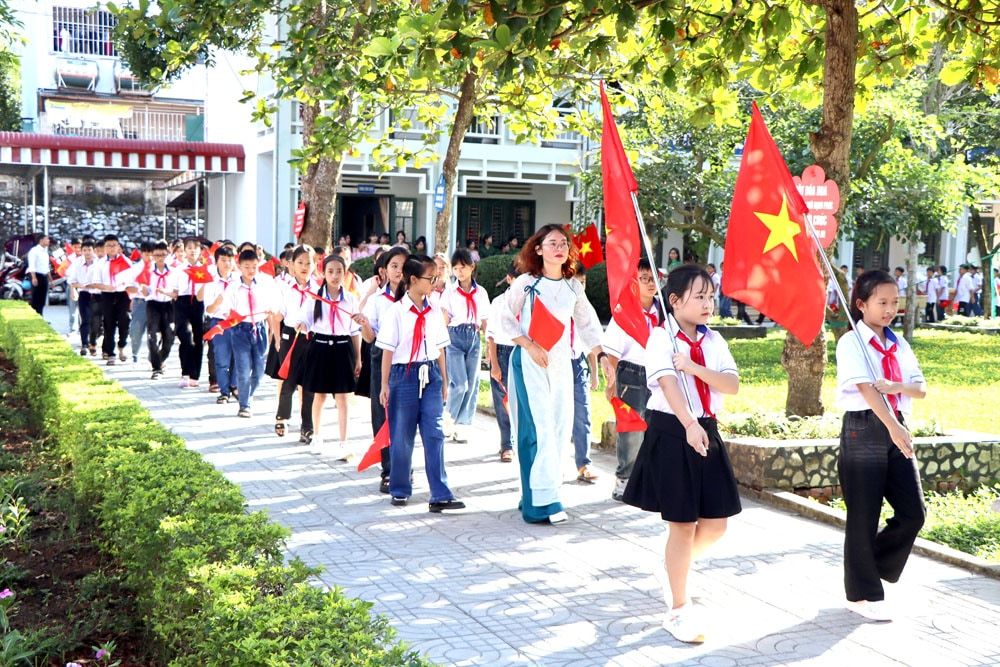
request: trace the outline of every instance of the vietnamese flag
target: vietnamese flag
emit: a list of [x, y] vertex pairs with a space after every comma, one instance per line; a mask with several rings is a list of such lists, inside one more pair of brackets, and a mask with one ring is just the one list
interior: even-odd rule
[[578, 234], [573, 235], [572, 240], [577, 249], [579, 259], [586, 269], [590, 269], [604, 261], [600, 237], [596, 224], [590, 223], [583, 231]]
[[151, 276], [151, 262], [144, 262], [143, 270], [139, 272], [136, 277], [136, 283], [141, 285], [150, 286]]
[[65, 277], [66, 273], [72, 262], [71, 258], [67, 256], [55, 269], [56, 274], [61, 277]]
[[227, 317], [227, 318], [210, 328], [203, 336], [203, 340], [209, 341], [218, 335], [242, 322], [248, 316], [233, 312]]
[[206, 266], [200, 265], [193, 265], [184, 269], [192, 283], [197, 284], [206, 284], [214, 281], [213, 277]]
[[768, 131], [757, 107], [754, 102], [750, 125], [735, 186], [725, 246], [725, 267], [721, 288], [727, 296], [753, 307], [784, 327], [806, 346], [810, 345], [822, 330], [825, 312], [826, 285], [817, 262], [816, 247], [804, 221], [807, 209], [779, 150]]
[[109, 274], [113, 282], [118, 273], [129, 268], [131, 265], [129, 261], [123, 255], [119, 254], [114, 259], [110, 261], [109, 268]]
[[141, 254], [140, 250], [137, 248], [131, 252], [130, 257], [131, 261], [135, 262], [141, 259]]
[[289, 374], [294, 350], [300, 333], [297, 330], [295, 336], [284, 359], [279, 368], [278, 373], [278, 377], [283, 380], [287, 379]]
[[556, 317], [549, 310], [540, 299], [536, 298], [532, 304], [531, 317], [528, 333], [530, 339], [548, 351], [561, 339], [566, 326]]
[[66, 255], [72, 258], [76, 253], [72, 246], [69, 242], [64, 242], [64, 251]]
[[276, 276], [276, 270], [280, 265], [280, 261], [273, 257], [272, 258], [264, 262], [259, 269], [261, 273], [271, 276], [272, 278]]
[[636, 206], [633, 197], [639, 189], [623, 147], [604, 87], [602, 82], [601, 95], [603, 115], [601, 150], [601, 162], [605, 216], [605, 246], [607, 279], [612, 317], [625, 332], [644, 347], [650, 334], [638, 293], [638, 265], [641, 244]]
[[616, 431], [620, 433], [633, 432], [643, 432], [647, 430], [647, 424], [641, 416], [629, 405], [617, 396], [612, 398], [610, 402], [614, 410], [616, 421]]
[[369, 467], [381, 461], [381, 450], [390, 446], [390, 438], [388, 418], [386, 418], [369, 448], [358, 464], [357, 471], [361, 472], [365, 470]]

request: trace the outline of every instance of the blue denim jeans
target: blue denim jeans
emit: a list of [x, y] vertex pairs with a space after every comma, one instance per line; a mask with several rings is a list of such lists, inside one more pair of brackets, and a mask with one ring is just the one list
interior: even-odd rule
[[720, 294], [719, 299], [719, 317], [732, 317], [732, 301], [730, 298]]
[[[650, 396], [650, 391], [646, 384], [645, 367], [628, 362], [619, 362], [616, 374], [617, 395], [620, 399], [631, 407], [640, 417], [645, 418], [646, 406]], [[645, 432], [631, 432], [617, 433], [616, 448], [617, 460], [616, 477], [620, 479], [628, 479], [631, 474], [637, 454], [642, 444]]]
[[79, 305], [78, 301], [72, 298], [72, 288], [70, 288], [68, 283], [66, 283], [66, 289], [69, 325], [69, 329], [71, 333], [76, 328]]
[[[232, 383], [231, 365], [233, 360], [233, 330], [228, 330], [216, 336], [209, 342], [213, 351], [216, 380], [222, 396], [229, 396]], [[209, 329], [224, 321], [219, 318], [210, 317], [208, 323]]]
[[250, 400], [264, 374], [267, 335], [266, 326], [262, 323], [251, 324], [245, 322], [237, 325], [229, 330], [235, 366], [236, 383], [239, 394], [238, 398], [241, 409], [248, 409], [250, 405]]
[[[421, 364], [394, 364], [390, 371], [388, 416], [391, 442], [390, 493], [393, 497], [409, 498], [412, 494], [410, 475], [415, 437], [418, 426], [424, 450], [425, 469], [430, 489], [430, 502], [441, 502], [453, 499], [454, 495], [448, 486], [443, 454], [444, 439], [443, 422], [442, 379], [437, 362], [425, 362]], [[429, 382], [420, 393], [419, 375], [421, 367], [428, 368]]]
[[574, 409], [572, 435], [574, 449], [575, 463], [578, 469], [591, 463], [589, 455], [590, 449], [591, 412], [590, 403], [590, 371], [586, 355], [582, 354], [572, 361], [574, 384]]
[[501, 376], [501, 384], [491, 377], [491, 389], [493, 405], [500, 433], [500, 444], [501, 450], [512, 450], [510, 414], [502, 402], [507, 395], [509, 362], [513, 347], [505, 345], [497, 345], [497, 360]]
[[468, 324], [449, 327], [451, 344], [446, 350], [447, 367], [449, 379], [449, 394], [447, 402], [447, 410], [456, 424], [468, 425], [472, 423], [477, 401], [479, 384], [478, 380], [481, 346], [478, 330], [474, 325]]
[[136, 298], [131, 302], [132, 312], [129, 334], [132, 350], [133, 357], [137, 357], [141, 348], [141, 342], [146, 333], [147, 326], [146, 299]]

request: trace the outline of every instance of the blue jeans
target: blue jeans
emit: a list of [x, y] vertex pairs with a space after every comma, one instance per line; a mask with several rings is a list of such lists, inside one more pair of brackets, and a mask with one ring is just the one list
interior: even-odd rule
[[732, 317], [732, 301], [729, 297], [720, 294], [719, 301], [719, 317]]
[[[214, 337], [210, 342], [213, 353], [216, 378], [222, 396], [229, 397], [232, 384], [231, 364], [233, 357], [233, 347], [232, 343], [233, 335], [233, 330], [226, 330], [221, 334]], [[209, 317], [208, 329], [224, 321], [219, 318]]]
[[147, 324], [146, 299], [136, 298], [132, 300], [132, 314], [129, 333], [129, 337], [131, 341], [132, 353], [133, 357], [137, 357], [140, 351], [142, 338], [146, 335]]
[[[425, 362], [421, 364], [393, 364], [390, 371], [388, 416], [390, 433], [390, 495], [399, 498], [409, 498], [412, 494], [410, 475], [415, 436], [418, 426], [424, 450], [425, 470], [430, 488], [430, 503], [443, 502], [455, 498], [447, 483], [443, 454], [444, 439], [443, 422], [442, 379], [437, 362]], [[421, 367], [428, 367], [429, 382], [420, 394], [419, 387], [419, 374]]]
[[491, 389], [493, 405], [500, 433], [500, 443], [501, 451], [513, 449], [511, 438], [511, 425], [509, 412], [502, 402], [507, 395], [509, 362], [513, 347], [505, 345], [496, 345], [497, 361], [501, 375], [501, 384], [491, 377]]
[[590, 371], [586, 356], [583, 354], [572, 361], [574, 384], [574, 409], [572, 435], [574, 449], [575, 463], [578, 469], [590, 464], [590, 432], [591, 428], [590, 409]]
[[447, 367], [449, 379], [449, 393], [447, 404], [449, 414], [457, 424], [468, 425], [472, 423], [477, 401], [479, 383], [478, 380], [481, 346], [478, 330], [474, 325], [467, 324], [449, 327], [451, 344], [446, 350]]
[[[625, 361], [618, 363], [616, 375], [617, 394], [619, 398], [633, 409], [639, 417], [645, 418], [646, 408], [651, 393], [646, 384], [645, 367]], [[632, 472], [636, 457], [644, 439], [645, 432], [617, 432], [616, 449], [617, 459], [616, 478], [621, 479], [628, 479]]]
[[239, 404], [241, 409], [248, 409], [250, 405], [250, 400], [258, 385], [264, 373], [267, 333], [265, 325], [261, 323], [252, 324], [244, 322], [237, 325], [229, 330], [235, 366], [236, 383], [239, 394]]
[[78, 305], [78, 301], [72, 298], [72, 291], [67, 282], [66, 286], [67, 304], [68, 308], [69, 330], [72, 332], [76, 327], [77, 321]]

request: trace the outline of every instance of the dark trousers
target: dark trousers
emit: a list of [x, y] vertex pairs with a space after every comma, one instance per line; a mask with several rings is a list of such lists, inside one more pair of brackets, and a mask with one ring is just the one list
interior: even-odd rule
[[746, 305], [738, 301], [734, 300], [731, 302], [737, 304], [737, 318], [747, 324], [754, 324], [750, 319], [746, 309]]
[[[276, 420], [287, 420], [291, 417], [292, 401], [297, 389], [301, 386], [291, 381], [283, 381], [280, 390], [278, 400], [278, 406], [276, 416]], [[314, 397], [314, 392], [306, 391], [303, 387], [300, 414], [302, 431], [313, 431], [312, 412]]]
[[936, 316], [936, 321], [943, 321], [945, 316], [945, 310], [940, 301], [935, 304]]
[[958, 314], [964, 316], [972, 316], [971, 302], [959, 302], [958, 307]]
[[936, 313], [935, 304], [929, 301], [925, 307], [925, 322], [930, 323], [936, 322]]
[[115, 335], [116, 329], [118, 335], [117, 348], [121, 349], [126, 346], [130, 322], [129, 308], [130, 298], [125, 291], [119, 292], [106, 292], [102, 294], [102, 307], [104, 334], [102, 341], [102, 353], [111, 356], [115, 353]]
[[[371, 349], [371, 364], [370, 387], [371, 415], [373, 437], [380, 430], [386, 419], [386, 411], [380, 403], [381, 384], [381, 370], [383, 350], [372, 344]], [[391, 463], [389, 447], [381, 449], [381, 478], [389, 478]]]
[[150, 362], [154, 371], [162, 371], [163, 363], [168, 357], [174, 341], [174, 333], [171, 326], [173, 319], [173, 304], [169, 302], [164, 302], [152, 300], [146, 300], [146, 326], [147, 342]]
[[30, 302], [31, 308], [41, 315], [47, 302], [48, 284], [48, 274], [38, 273], [33, 273], [38, 283], [32, 289]]
[[501, 378], [500, 384], [491, 377], [491, 390], [493, 405], [500, 433], [500, 447], [501, 451], [505, 450], [512, 451], [513, 447], [511, 439], [511, 423], [508, 409], [504, 402], [507, 397], [507, 391], [508, 373], [510, 356], [513, 350], [512, 346], [497, 344], [496, 352]]
[[103, 293], [92, 293], [90, 303], [90, 315], [89, 338], [88, 342], [90, 346], [96, 346], [97, 338], [103, 334]]
[[191, 296], [179, 296], [174, 303], [174, 316], [175, 334], [179, 343], [179, 354], [181, 365], [181, 375], [188, 377], [192, 380], [199, 380], [201, 371], [203, 352], [203, 330], [204, 304]]
[[78, 307], [79, 327], [80, 338], [82, 347], [87, 347], [90, 342], [92, 294], [81, 290], [79, 293]]
[[[845, 412], [841, 434], [838, 470], [847, 510], [844, 557], [845, 595], [849, 601], [877, 601], [885, 599], [881, 580], [897, 582], [926, 516], [916, 459], [907, 459], [892, 442], [886, 428], [871, 410]], [[882, 530], [878, 530], [883, 497], [895, 511]]]

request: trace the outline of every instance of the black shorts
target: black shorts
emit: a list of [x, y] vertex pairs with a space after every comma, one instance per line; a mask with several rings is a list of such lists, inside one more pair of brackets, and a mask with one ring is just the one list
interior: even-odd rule
[[703, 418], [698, 420], [707, 433], [709, 440], [708, 456], [702, 457], [687, 443], [683, 426], [674, 415], [650, 409], [645, 416], [648, 426], [623, 498], [624, 502], [647, 511], [659, 512], [664, 521], [681, 522], [693, 522], [701, 518], [725, 518], [740, 513], [741, 506], [737, 485], [727, 451], [718, 431], [715, 418]]

